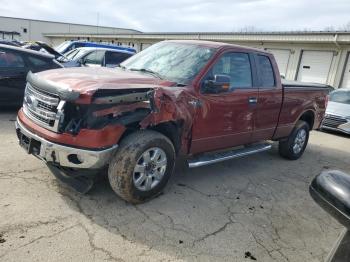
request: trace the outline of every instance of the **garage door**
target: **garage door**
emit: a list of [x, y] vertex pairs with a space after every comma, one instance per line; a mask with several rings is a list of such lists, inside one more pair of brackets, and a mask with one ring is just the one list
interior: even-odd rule
[[344, 73], [341, 86], [343, 88], [350, 88], [350, 54], [348, 54], [347, 64], [346, 64]]
[[300, 66], [298, 72], [298, 80], [305, 82], [310, 82], [326, 84], [328, 77], [331, 65], [333, 58], [333, 51], [303, 51]]
[[291, 51], [286, 49], [267, 49], [267, 51], [271, 52], [274, 56], [278, 65], [279, 69], [281, 75], [286, 76], [290, 57]]

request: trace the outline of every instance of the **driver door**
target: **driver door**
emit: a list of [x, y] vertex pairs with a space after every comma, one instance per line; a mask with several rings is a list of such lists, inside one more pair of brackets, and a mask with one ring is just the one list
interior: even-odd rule
[[[194, 154], [247, 144], [251, 142], [258, 94], [258, 90], [256, 78], [256, 71], [253, 58], [248, 53], [238, 52], [227, 52], [218, 58], [216, 62], [206, 75], [201, 83], [201, 88], [199, 96], [199, 105], [193, 126], [192, 137], [191, 153]], [[211, 93], [206, 90], [205, 86], [206, 80], [213, 80], [215, 75], [225, 75], [230, 77], [230, 88], [225, 93]]]

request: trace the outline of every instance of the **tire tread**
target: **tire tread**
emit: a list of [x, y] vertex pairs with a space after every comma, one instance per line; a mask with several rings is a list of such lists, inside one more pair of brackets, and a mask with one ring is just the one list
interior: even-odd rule
[[[156, 141], [160, 142], [163, 141], [170, 146], [172, 155], [175, 159], [175, 150], [173, 145], [169, 138], [158, 132], [151, 130], [141, 130], [130, 134], [122, 140], [118, 149], [112, 158], [108, 170], [108, 176], [110, 184], [114, 192], [122, 198], [127, 201], [134, 204], [141, 203], [153, 196], [139, 196], [133, 187], [132, 177], [132, 170], [140, 149], [152, 141]], [[171, 170], [175, 165], [171, 164]], [[165, 186], [162, 184], [160, 189]], [[174, 162], [174, 159], [168, 160]], [[174, 172], [172, 170], [167, 171], [168, 172]], [[153, 197], [159, 192], [156, 192]]]

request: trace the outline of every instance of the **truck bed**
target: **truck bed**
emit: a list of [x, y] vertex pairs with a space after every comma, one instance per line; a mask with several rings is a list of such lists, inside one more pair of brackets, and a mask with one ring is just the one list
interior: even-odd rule
[[280, 114], [279, 121], [275, 137], [281, 137], [288, 136], [294, 127], [296, 123], [295, 121], [300, 118], [301, 115], [307, 111], [310, 115], [313, 120], [310, 129], [315, 129], [319, 128], [325, 112], [326, 95], [331, 91], [332, 87], [327, 85], [314, 83], [306, 83], [297, 81], [293, 81], [281, 80], [284, 94], [283, 97], [283, 103]]
[[318, 83], [303, 82], [291, 80], [288, 80], [282, 79], [281, 83], [284, 88], [301, 88], [306, 89], [304, 88], [309, 88], [312, 90], [318, 89], [327, 90], [331, 91], [335, 89], [332, 86]]

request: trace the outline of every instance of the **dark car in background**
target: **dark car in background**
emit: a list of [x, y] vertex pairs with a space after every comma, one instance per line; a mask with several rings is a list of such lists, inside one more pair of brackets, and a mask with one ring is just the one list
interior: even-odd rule
[[1, 41], [0, 39], [0, 44], [13, 46], [20, 47], [21, 47], [21, 43], [17, 41], [13, 40], [6, 40], [2, 39]]
[[329, 100], [324, 120], [323, 120], [321, 128], [327, 130], [338, 131], [346, 134], [350, 134], [350, 89], [341, 88], [334, 91], [329, 94]]
[[107, 48], [84, 47], [78, 48], [71, 51], [65, 54], [65, 58], [70, 61], [63, 63], [65, 67], [93, 66], [115, 67], [133, 55], [135, 54], [129, 51], [123, 50], [119, 50]]
[[23, 99], [27, 73], [30, 71], [34, 73], [51, 69], [55, 69], [64, 67], [60, 63], [56, 61], [53, 55], [43, 53], [18, 47], [0, 44], [0, 106], [19, 106], [23, 103]]

